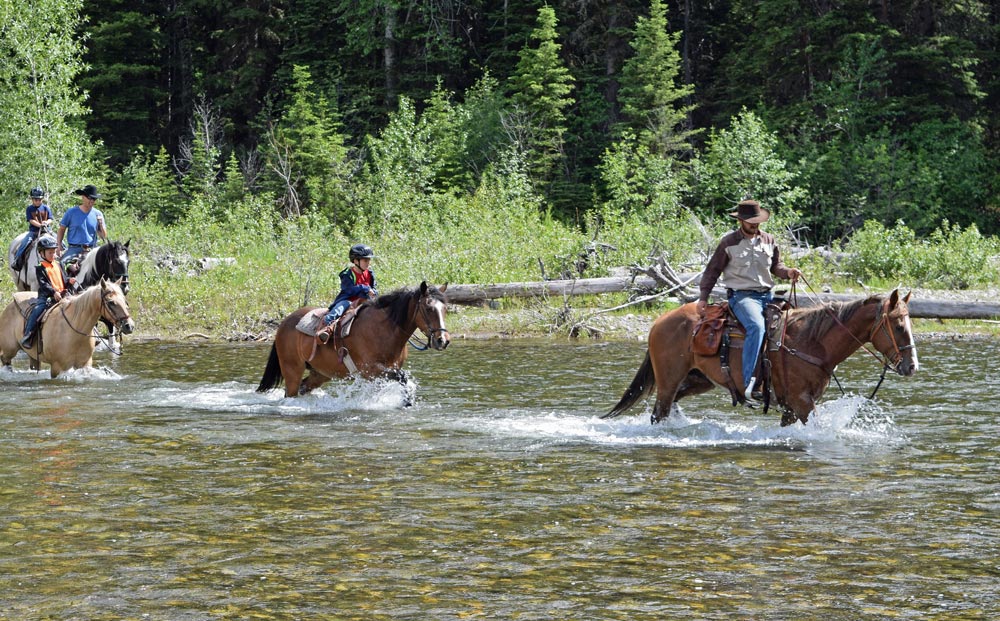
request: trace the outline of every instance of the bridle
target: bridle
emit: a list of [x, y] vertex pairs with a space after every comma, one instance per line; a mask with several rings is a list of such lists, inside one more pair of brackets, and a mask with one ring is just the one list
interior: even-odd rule
[[[122, 325], [130, 320], [130, 315], [126, 310], [123, 317], [113, 312], [113, 307], [118, 305], [109, 299], [115, 295], [115, 291], [102, 291], [101, 296], [101, 317], [106, 319], [105, 312], [111, 315], [113, 327], [119, 331]], [[60, 314], [72, 331], [81, 336], [98, 338], [103, 342], [111, 352], [117, 355], [121, 355], [120, 347], [117, 351], [111, 346], [111, 340], [115, 335], [112, 333], [105, 337], [95, 333], [96, 327], [92, 328], [90, 332], [85, 332], [78, 329], [74, 326], [66, 315], [65, 310], [65, 305], [60, 305]]]
[[411, 336], [409, 340], [410, 345], [417, 351], [424, 351], [430, 348], [432, 340], [436, 335], [448, 335], [450, 340], [450, 333], [445, 327], [429, 328], [431, 324], [430, 320], [431, 314], [428, 305], [424, 303], [423, 296], [420, 296], [417, 301], [418, 308], [424, 323], [428, 327], [427, 331], [421, 328], [427, 338], [426, 342], [421, 342], [415, 336]]
[[120, 282], [123, 293], [127, 293], [129, 286], [128, 263], [127, 258], [124, 265], [124, 269], [119, 269], [122, 264], [118, 259], [118, 255], [110, 251], [113, 248], [121, 247], [127, 257], [129, 251], [119, 242], [114, 242], [105, 244], [93, 252], [106, 253], [108, 256], [102, 256], [102, 270], [98, 270], [97, 259], [95, 255], [95, 263], [93, 269], [95, 276], [101, 271], [105, 272], [107, 278], [113, 282]]
[[[896, 340], [893, 330], [889, 327], [888, 322], [891, 311], [888, 307], [888, 299], [880, 305], [878, 312], [876, 322], [873, 326], [867, 341], [873, 342], [876, 335], [880, 330], [886, 334], [893, 346], [893, 350], [892, 354], [882, 354], [886, 357], [881, 360], [884, 367], [897, 370], [903, 359], [903, 352], [915, 348], [915, 343], [912, 342], [912, 337], [910, 343], [901, 347]], [[908, 318], [908, 312], [902, 312], [901, 318]]]
[[[869, 398], [873, 400], [885, 378], [887, 372], [890, 368], [898, 372], [903, 358], [903, 352], [915, 348], [915, 344], [912, 339], [910, 343], [900, 347], [888, 323], [890, 317], [889, 298], [881, 302], [876, 313], [876, 319], [866, 341], [862, 341], [843, 323], [829, 307], [822, 305], [826, 313], [841, 327], [868, 353], [879, 362], [882, 367], [880, 377]], [[841, 386], [834, 369], [827, 370], [825, 361], [804, 354], [788, 348], [784, 343], [784, 334], [782, 334], [781, 345], [782, 355], [787, 352], [796, 357], [825, 371]], [[874, 342], [874, 338], [880, 330], [886, 333], [893, 347], [892, 355], [874, 351], [867, 346], [866, 342]], [[904, 311], [900, 317], [908, 317], [908, 312]], [[807, 286], [812, 289], [811, 285], [800, 276]], [[787, 365], [783, 363], [783, 369], [787, 374]], [[787, 325], [787, 321], [783, 321], [783, 330]]]

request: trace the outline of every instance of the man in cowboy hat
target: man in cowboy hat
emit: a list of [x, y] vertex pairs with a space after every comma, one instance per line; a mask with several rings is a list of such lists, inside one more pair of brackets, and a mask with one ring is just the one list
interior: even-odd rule
[[700, 316], [704, 316], [708, 299], [721, 274], [725, 286], [730, 307], [746, 330], [742, 361], [742, 377], [745, 384], [744, 395], [748, 401], [756, 397], [754, 390], [757, 380], [755, 373], [758, 358], [765, 336], [764, 307], [771, 301], [774, 282], [772, 275], [795, 283], [802, 273], [799, 269], [785, 267], [780, 258], [780, 253], [773, 236], [760, 230], [760, 224], [769, 220], [770, 212], [761, 207], [759, 201], [747, 199], [740, 202], [730, 216], [739, 220], [739, 228], [723, 236], [703, 273], [700, 283], [700, 297], [697, 303], [697, 310]]
[[64, 264], [68, 264], [73, 257], [84, 254], [96, 245], [98, 238], [107, 241], [107, 234], [102, 212], [94, 207], [96, 200], [101, 197], [94, 185], [86, 185], [81, 189], [76, 190], [74, 194], [81, 197], [81, 205], [70, 208], [62, 217], [57, 234], [57, 252], [61, 252], [64, 235], [68, 233], [66, 237], [67, 249], [62, 255], [61, 259]]

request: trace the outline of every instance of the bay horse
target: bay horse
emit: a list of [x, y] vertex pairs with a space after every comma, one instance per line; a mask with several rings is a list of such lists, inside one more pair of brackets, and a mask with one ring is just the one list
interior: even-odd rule
[[[864, 345], [870, 342], [885, 358], [883, 364], [903, 376], [913, 376], [919, 366], [908, 309], [909, 293], [903, 298], [896, 289], [888, 297], [876, 296], [849, 302], [837, 302], [810, 308], [787, 310], [784, 335], [777, 351], [766, 351], [770, 362], [773, 393], [783, 412], [781, 421], [782, 427], [800, 420], [804, 425], [828, 386], [835, 367]], [[654, 424], [669, 416], [673, 403], [684, 397], [705, 392], [716, 386], [727, 387], [719, 355], [702, 356], [692, 351], [693, 334], [699, 319], [695, 303], [689, 303], [661, 315], [649, 330], [647, 356], [619, 402], [602, 418], [612, 418], [624, 413], [655, 388], [656, 399], [650, 420]], [[742, 391], [743, 381], [740, 360], [742, 350], [733, 347], [730, 373], [736, 386]]]
[[[447, 284], [438, 289], [423, 282], [417, 288], [397, 290], [365, 302], [360, 307], [347, 337], [331, 338], [327, 344], [320, 343], [316, 337], [299, 331], [296, 327], [302, 317], [317, 307], [303, 307], [285, 317], [279, 325], [257, 393], [274, 389], [284, 380], [286, 397], [307, 394], [333, 377], [344, 377], [351, 374], [341, 354], [347, 353], [357, 369], [358, 374], [367, 379], [386, 377], [402, 382], [407, 379], [402, 367], [407, 357], [406, 344], [418, 327], [427, 337], [429, 346], [436, 350], [444, 350], [450, 344], [450, 335], [445, 326], [447, 300], [444, 294]], [[307, 368], [311, 371], [306, 379], [302, 376]]]
[[[130, 334], [135, 328], [125, 296], [119, 285], [102, 278], [98, 284], [91, 286], [78, 295], [65, 297], [54, 305], [39, 328], [32, 346], [26, 350], [33, 368], [37, 369], [39, 361], [50, 364], [50, 375], [54, 378], [66, 370], [91, 367], [97, 339], [93, 330], [100, 320], [104, 319], [124, 334]], [[18, 292], [0, 315], [0, 364], [8, 367], [19, 350], [26, 316], [37, 294], [30, 292]]]

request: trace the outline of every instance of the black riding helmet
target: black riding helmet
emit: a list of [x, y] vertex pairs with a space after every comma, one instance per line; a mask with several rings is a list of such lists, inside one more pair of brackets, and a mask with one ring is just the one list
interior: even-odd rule
[[35, 187], [31, 189], [29, 194], [30, 198], [44, 198], [44, 190], [40, 187]]
[[50, 235], [43, 235], [38, 239], [37, 243], [37, 247], [39, 251], [57, 248], [57, 241]]
[[375, 255], [370, 247], [364, 244], [356, 244], [350, 248], [349, 256], [349, 260], [362, 259], [373, 259]]

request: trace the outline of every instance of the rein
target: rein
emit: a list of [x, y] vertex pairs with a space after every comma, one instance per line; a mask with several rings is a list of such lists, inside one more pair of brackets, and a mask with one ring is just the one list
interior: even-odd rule
[[[889, 312], [887, 299], [881, 302], [877, 311], [876, 320], [872, 327], [867, 340], [872, 341], [879, 329], [883, 330], [889, 338], [894, 350], [892, 357], [885, 354], [875, 353], [848, 328], [827, 305], [821, 303], [815, 296], [813, 300], [818, 303], [837, 325], [843, 328], [851, 337], [856, 342], [882, 366], [881, 375], [869, 399], [873, 399], [885, 379], [888, 369], [897, 367], [902, 359], [904, 351], [916, 347], [913, 343], [900, 347], [897, 342], [893, 333], [887, 326]], [[833, 370], [827, 370], [824, 361], [789, 348], [784, 343], [784, 332], [781, 347], [783, 352], [787, 352], [810, 364], [819, 368], [830, 375], [837, 383], [843, 393], [843, 389]], [[800, 276], [810, 290], [815, 293], [814, 289], [804, 276]], [[795, 296], [795, 285], [792, 284], [792, 295]], [[787, 374], [787, 368], [782, 370]]]
[[[66, 304], [60, 304], [59, 308], [61, 316], [72, 331], [81, 336], [95, 338], [104, 344], [107, 349], [114, 355], [121, 356], [123, 352], [123, 347], [120, 340], [117, 349], [113, 346], [115, 335], [114, 330], [105, 336], [98, 334], [96, 325], [88, 332], [84, 332], [76, 328], [68, 317], [65, 312]], [[101, 293], [101, 305], [102, 311], [107, 309], [107, 304], [105, 294]]]

